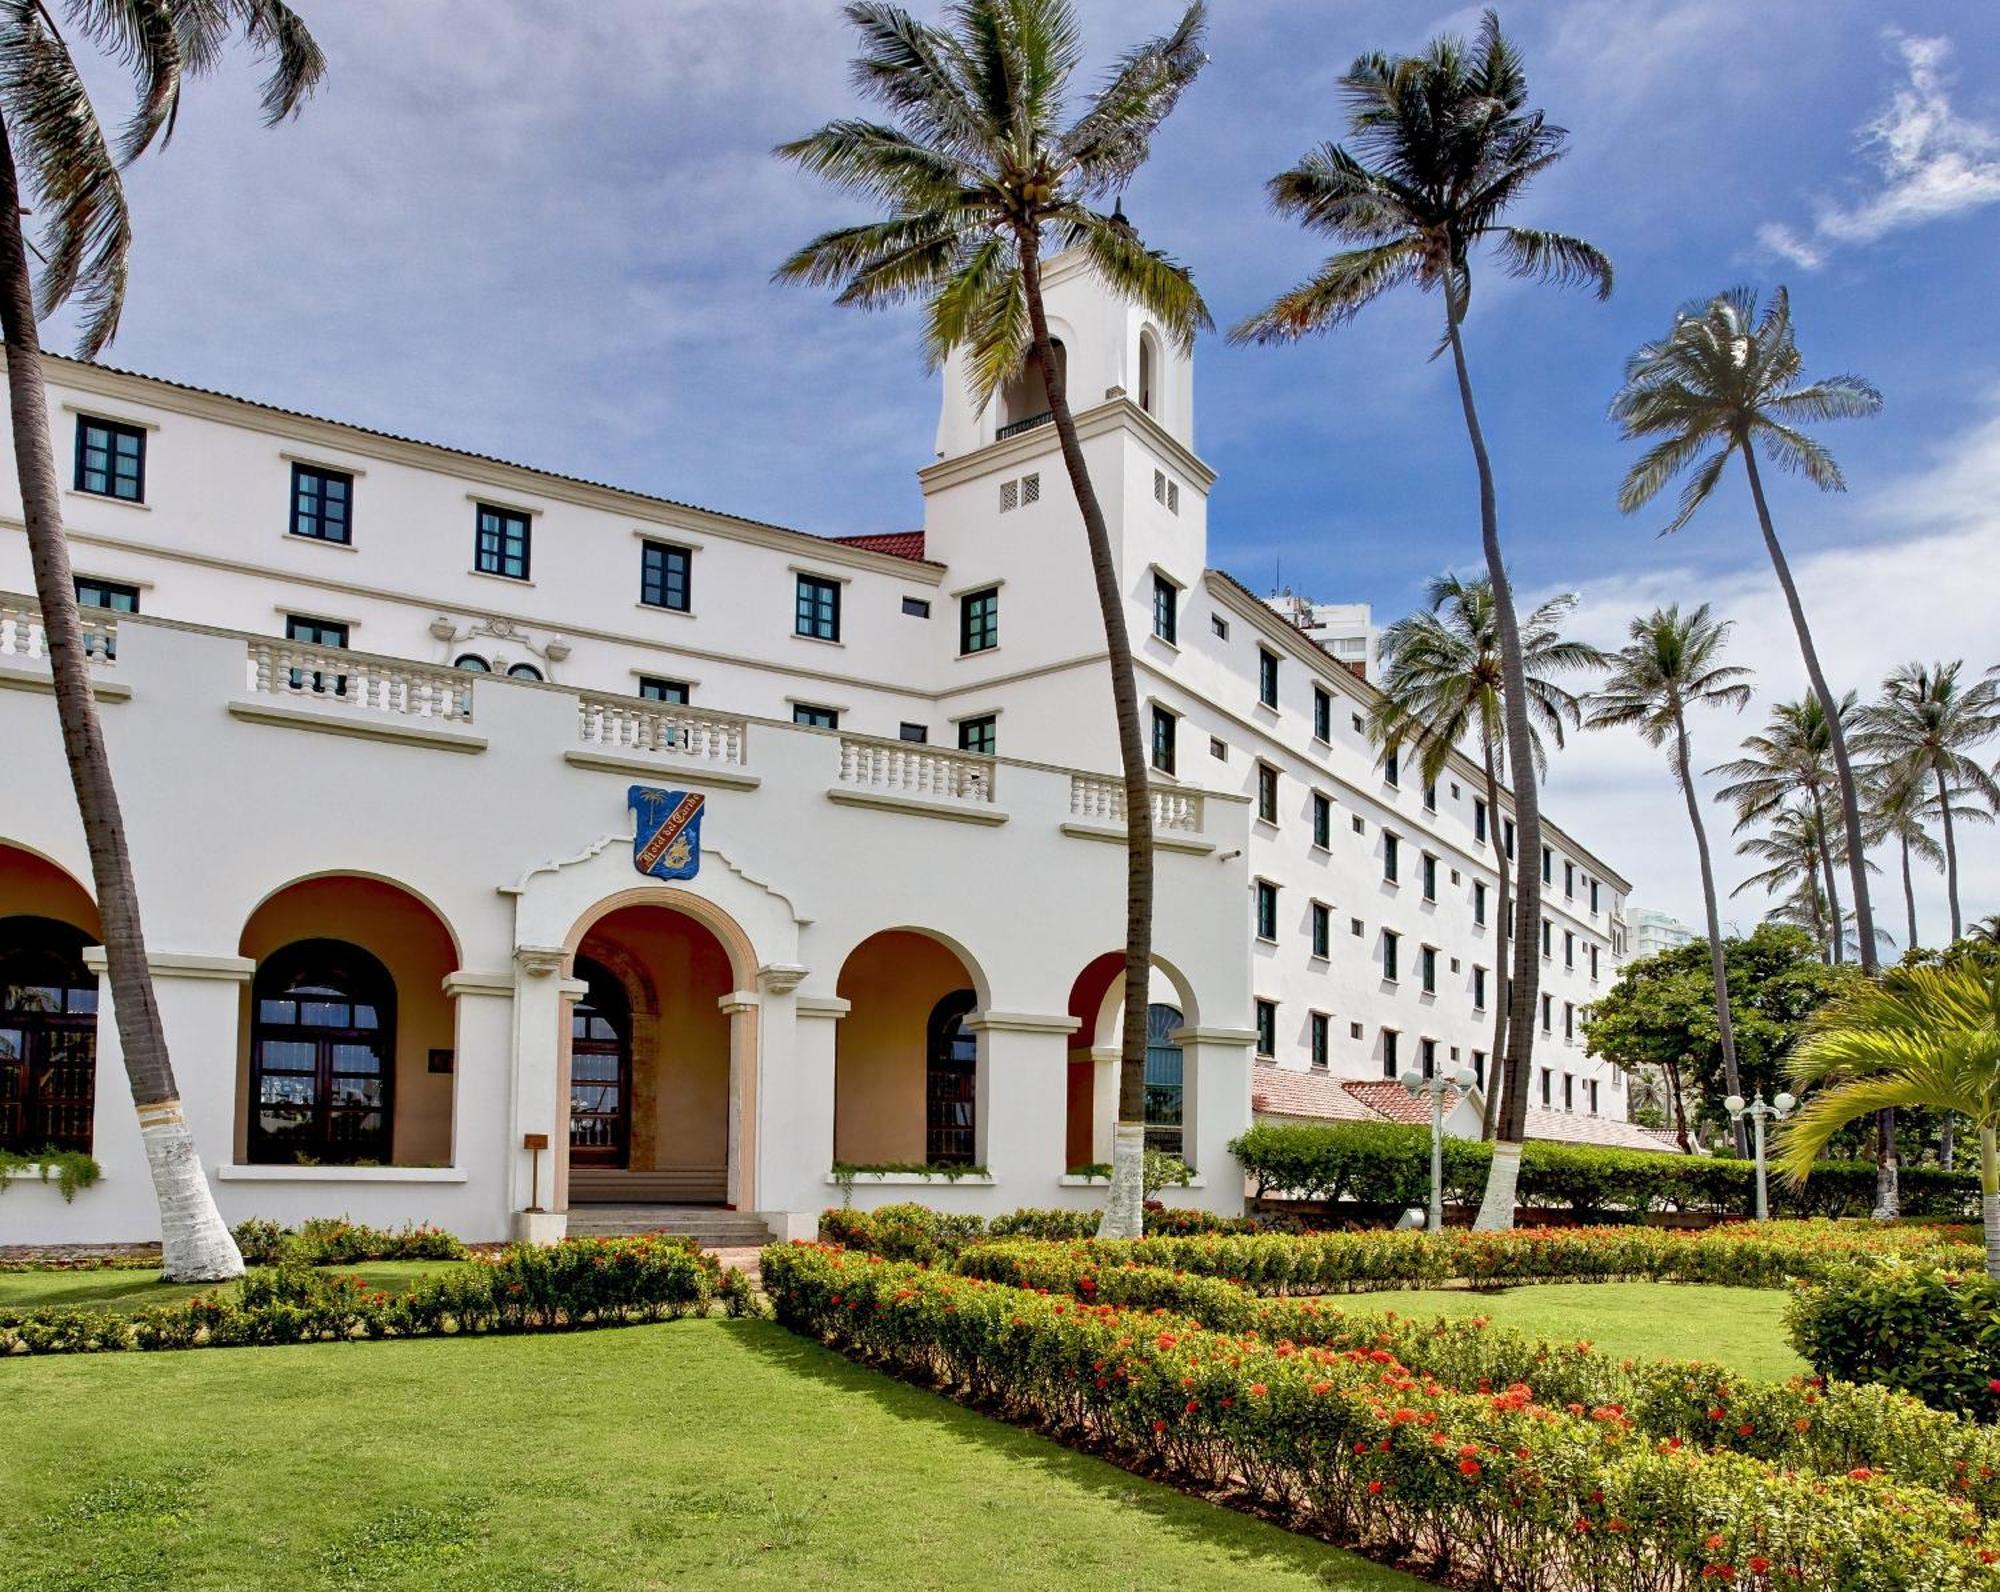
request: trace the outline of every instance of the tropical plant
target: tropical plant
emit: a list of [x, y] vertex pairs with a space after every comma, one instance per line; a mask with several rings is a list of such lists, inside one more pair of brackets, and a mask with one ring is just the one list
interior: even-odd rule
[[[1928, 774], [1942, 835], [1952, 941], [1962, 936], [1955, 821], [1992, 822], [1992, 810], [2000, 805], [2000, 784], [1969, 752], [2000, 733], [2000, 681], [1981, 679], [1965, 685], [1959, 681], [1963, 660], [1926, 666], [1915, 661], [1898, 667], [1885, 679], [1882, 699], [1860, 711], [1855, 749], [1912, 773]], [[1961, 793], [1970, 793], [1983, 807], [1966, 804]]]
[[[1612, 283], [1612, 263], [1594, 246], [1572, 236], [1510, 225], [1504, 219], [1532, 180], [1563, 157], [1568, 134], [1530, 106], [1522, 59], [1489, 9], [1473, 43], [1441, 35], [1416, 56], [1363, 55], [1339, 81], [1348, 114], [1349, 144], [1325, 143], [1268, 185], [1276, 209], [1344, 245], [1313, 276], [1234, 329], [1232, 340], [1271, 344], [1338, 328], [1391, 288], [1409, 284], [1440, 294], [1463, 418], [1478, 478], [1482, 541], [1501, 656], [1503, 718], [1517, 829], [1515, 900], [1525, 922], [1539, 919], [1541, 830], [1523, 642], [1501, 544], [1494, 473], [1481, 426], [1462, 333], [1470, 296], [1474, 253], [1484, 244], [1510, 274], [1558, 284], [1588, 284], [1607, 297]], [[1488, 1195], [1477, 1220], [1484, 1226], [1509, 1226], [1525, 1120], [1539, 979], [1538, 948], [1530, 935], [1515, 940], [1503, 1077], [1505, 1097]]]
[[[1868, 839], [1871, 844], [1893, 839], [1898, 847], [1906, 914], [1907, 950], [1917, 950], [1920, 940], [1912, 864], [1915, 859], [1943, 870], [1946, 853], [1925, 825], [1933, 807], [1924, 770], [1897, 763], [1880, 763], [1865, 771], [1863, 786]], [[1956, 795], [1969, 795], [1961, 788]]]
[[[1627, 472], [1618, 497], [1622, 511], [1635, 513], [1687, 467], [1694, 468], [1666, 534], [1681, 529], [1714, 492], [1732, 456], [1740, 453], [1764, 542], [1784, 594], [1814, 694], [1828, 720], [1830, 748], [1838, 788], [1862, 964], [1872, 974], [1878, 965], [1857, 786], [1836, 704], [1769, 510], [1758, 462], [1758, 446], [1783, 469], [1803, 476], [1823, 491], [1844, 491], [1844, 479], [1831, 453], [1799, 424], [1873, 415], [1882, 406], [1879, 391], [1857, 375], [1837, 375], [1801, 385], [1802, 358], [1795, 343], [1787, 292], [1780, 286], [1759, 318], [1754, 291], [1741, 286], [1679, 311], [1667, 337], [1641, 346], [1627, 362], [1624, 384], [1609, 408], [1627, 439], [1660, 438]], [[1893, 1157], [1885, 1163], [1885, 1193], [1893, 1203]]]
[[[50, 666], [54, 700], [92, 871], [120, 1045], [160, 1210], [164, 1278], [213, 1282], [242, 1274], [243, 1264], [215, 1205], [182, 1107], [158, 1012], [120, 806], [97, 717], [61, 511], [38, 321], [73, 302], [81, 311], [79, 354], [94, 359], [112, 342], [123, 310], [133, 233], [121, 176], [125, 167], [172, 135], [186, 81], [214, 69], [237, 36], [270, 63], [262, 100], [267, 124], [292, 116], [323, 75], [325, 60], [305, 26], [280, 0], [65, 0], [58, 8], [33, 0], [0, 0], [0, 321], [23, 517]], [[82, 71], [52, 12], [59, 8], [81, 44], [133, 72], [138, 104], [114, 146], [99, 120]], [[31, 212], [41, 219], [39, 283], [21, 218]]]
[[[1497, 882], [1497, 969], [1506, 968], [1512, 894], [1501, 818], [1500, 787], [1505, 778], [1504, 678], [1491, 581], [1446, 573], [1428, 582], [1425, 609], [1394, 622], [1382, 632], [1380, 691], [1368, 715], [1368, 733], [1385, 757], [1399, 754], [1406, 744], [1417, 750], [1423, 782], [1434, 786], [1460, 744], [1475, 740], [1480, 750], [1488, 838], [1493, 848]], [[1537, 776], [1546, 771], [1545, 735], [1561, 748], [1567, 727], [1579, 723], [1578, 699], [1547, 676], [1552, 672], [1601, 667], [1605, 656], [1588, 643], [1564, 639], [1560, 627], [1579, 599], [1564, 593], [1541, 604], [1521, 625], [1521, 646], [1530, 720], [1530, 743]], [[1485, 1094], [1481, 1137], [1491, 1139], [1502, 1087], [1499, 1063], [1506, 1054], [1508, 1002], [1496, 999], [1492, 1050], [1496, 1071]]]
[[[1730, 1015], [1725, 953], [1710, 849], [1691, 772], [1686, 714], [1690, 707], [1723, 706], [1739, 711], [1751, 700], [1750, 670], [1720, 662], [1733, 624], [1712, 619], [1705, 603], [1684, 616], [1676, 604], [1630, 621], [1628, 644], [1616, 654], [1606, 684], [1591, 698], [1587, 722], [1591, 728], [1633, 727], [1654, 748], [1670, 744], [1668, 765], [1683, 796], [1696, 844], [1702, 885], [1724, 1079], [1731, 1096], [1742, 1093]], [[1744, 1124], [1734, 1124], [1738, 1156], [1747, 1153]]]
[[1736, 852], [1766, 864], [1734, 887], [1732, 897], [1760, 887], [1767, 896], [1780, 896], [1780, 905], [1769, 914], [1780, 921], [1793, 923], [1810, 931], [1824, 960], [1833, 965], [1841, 960], [1839, 950], [1847, 941], [1852, 917], [1825, 894], [1819, 882], [1830, 857], [1836, 865], [1846, 859], [1843, 838], [1808, 802], [1796, 801], [1775, 811], [1764, 831], [1739, 841]]
[[863, 47], [853, 72], [861, 93], [888, 108], [890, 123], [842, 118], [778, 149], [778, 156], [884, 209], [882, 218], [824, 233], [781, 265], [778, 279], [839, 287], [838, 303], [876, 309], [917, 298], [925, 306], [925, 351], [934, 368], [959, 349], [979, 403], [1031, 365], [1041, 376], [1070, 482], [1080, 508], [1105, 634], [1124, 785], [1128, 866], [1123, 1025], [1118, 1112], [1106, 1232], [1134, 1237], [1143, 1223], [1144, 1076], [1154, 880], [1150, 781], [1122, 591], [1107, 523], [1085, 459], [1044, 305], [1043, 248], [1048, 235], [1083, 255], [1106, 284], [1138, 303], [1184, 349], [1211, 322], [1187, 270], [1144, 244], [1122, 213], [1105, 214], [1092, 206], [1121, 189], [1149, 155], [1152, 135], [1203, 66], [1204, 5], [1195, 0], [1172, 30], [1129, 51], [1072, 121], [1068, 97], [1084, 52], [1070, 0], [958, 0], [943, 27], [924, 24], [893, 4], [853, 3], [845, 9]]
[[1837, 1130], [1857, 1118], [1900, 1108], [1924, 1107], [1964, 1115], [1977, 1132], [1988, 1274], [2000, 1279], [2000, 1022], [2000, 965], [1967, 961], [1952, 967], [1890, 969], [1878, 982], [1860, 985], [1822, 1011], [1792, 1054], [1787, 1070], [1804, 1099], [1799, 1111], [1779, 1132], [1777, 1163], [1791, 1177], [1803, 1181]]
[[[1732, 781], [1717, 792], [1717, 798], [1735, 806], [1737, 833], [1778, 811], [1791, 797], [1802, 796], [1811, 809], [1820, 832], [1828, 832], [1828, 794], [1838, 801], [1838, 782], [1832, 758], [1832, 723], [1816, 695], [1772, 704], [1764, 731], [1745, 738], [1740, 745], [1745, 755], [1706, 771]], [[1830, 917], [1839, 921], [1844, 915], [1833, 852], [1821, 850], [1823, 902]], [[1838, 705], [1838, 721], [1844, 730], [1855, 717], [1856, 694], [1850, 690]], [[1833, 961], [1841, 961], [1843, 944], [1836, 936], [1832, 950]]]

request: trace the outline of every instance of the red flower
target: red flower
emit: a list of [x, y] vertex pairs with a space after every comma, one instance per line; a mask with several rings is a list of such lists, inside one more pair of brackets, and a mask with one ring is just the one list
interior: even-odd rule
[[1748, 1561], [1748, 1567], [1753, 1573], [1761, 1576], [1770, 1569], [1770, 1560], [1762, 1556], [1752, 1556]]
[[1371, 1480], [1368, 1485], [1368, 1492], [1371, 1496], [1378, 1495], [1383, 1489], [1384, 1483], [1380, 1480]]
[[1460, 1473], [1469, 1478], [1477, 1477], [1481, 1472], [1481, 1464], [1474, 1458], [1465, 1458], [1460, 1460], [1458, 1467]]
[[1266, 1395], [1267, 1391], [1265, 1384], [1258, 1382], [1253, 1382], [1249, 1388], [1250, 1395], [1254, 1397], [1261, 1397]]
[[1156, 1419], [1152, 1424], [1152, 1430], [1157, 1435], [1166, 1433], [1167, 1428], [1167, 1422], [1163, 1419]]

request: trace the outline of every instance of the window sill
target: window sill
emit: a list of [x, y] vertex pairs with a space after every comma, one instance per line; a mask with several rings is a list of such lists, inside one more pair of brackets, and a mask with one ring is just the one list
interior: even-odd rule
[[467, 1171], [455, 1167], [349, 1166], [289, 1166], [277, 1164], [225, 1164], [214, 1167], [215, 1180], [249, 1182], [462, 1184], [468, 1181]]
[[1255, 937], [1256, 943], [1273, 947], [1274, 948], [1279, 944], [1275, 936], [1269, 936], [1260, 934]]
[[282, 532], [282, 540], [288, 544], [297, 544], [310, 545], [352, 553], [360, 551], [351, 540], [345, 542], [307, 535], [294, 531]]
[[473, 577], [504, 582], [515, 587], [531, 587], [535, 584], [531, 577], [525, 576], [512, 576], [493, 571], [480, 570], [475, 568], [467, 571]]
[[1279, 832], [1279, 826], [1276, 820], [1266, 818], [1259, 816], [1253, 821], [1259, 832], [1274, 835]]
[[985, 657], [999, 652], [1001, 648], [998, 643], [993, 646], [969, 650], [962, 650], [955, 655], [955, 661], [963, 661]]
[[691, 608], [675, 608], [668, 605], [647, 603], [642, 600], [634, 606], [642, 612], [692, 620], [695, 616]]
[[150, 511], [152, 505], [144, 501], [119, 497], [113, 494], [95, 492], [73, 487], [64, 490], [64, 496], [90, 502], [104, 503], [123, 508]]
[[1177, 641], [1151, 632], [1147, 639], [1153, 643], [1176, 654], [1181, 650]]
[[838, 1178], [830, 1170], [823, 1179], [827, 1186], [840, 1186], [923, 1187], [946, 1186], [991, 1188], [998, 1185], [992, 1174], [965, 1174], [952, 1178], [941, 1172], [935, 1174], [870, 1172], [854, 1173], [850, 1179]]
[[807, 635], [794, 631], [791, 638], [817, 645], [839, 648], [846, 646], [844, 642], [836, 638], [830, 638]]

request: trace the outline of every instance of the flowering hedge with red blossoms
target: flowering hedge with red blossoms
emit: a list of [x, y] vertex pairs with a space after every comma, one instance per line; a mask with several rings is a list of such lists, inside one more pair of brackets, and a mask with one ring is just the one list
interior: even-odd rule
[[[1130, 1309], [1164, 1309], [1218, 1330], [1307, 1347], [1387, 1349], [1402, 1364], [1453, 1387], [1479, 1389], [1529, 1384], [1541, 1401], [1575, 1411], [1614, 1405], [1647, 1435], [1715, 1452], [1729, 1451], [1831, 1476], [1865, 1468], [1970, 1501], [1986, 1519], [2000, 1519], [2000, 1428], [1957, 1417], [1889, 1387], [1813, 1378], [1764, 1383], [1703, 1361], [1614, 1359], [1583, 1342], [1554, 1343], [1493, 1325], [1483, 1317], [1414, 1317], [1391, 1311], [1346, 1308], [1319, 1297], [1261, 1298], [1219, 1279], [1129, 1263], [1098, 1264], [1087, 1245], [1017, 1242], [970, 1247], [957, 1262], [960, 1273], [994, 1282]], [[1986, 1390], [1984, 1416], [2000, 1415], [2000, 1390]]]
[[1651, 1437], [1615, 1405], [1573, 1410], [1543, 1402], [1530, 1384], [1462, 1391], [1408, 1365], [1387, 1347], [1301, 1345], [1206, 1329], [1184, 1315], [1127, 1311], [813, 1245], [767, 1248], [762, 1273], [782, 1322], [837, 1348], [1078, 1442], [1105, 1447], [1205, 1487], [1229, 1484], [1306, 1525], [1386, 1556], [1422, 1562], [1433, 1575], [1511, 1589], [1784, 1589], [1860, 1587], [1928, 1592], [2000, 1585], [2000, 1535], [1965, 1501], [1859, 1467], [1850, 1475], [1798, 1474], [1754, 1458]]

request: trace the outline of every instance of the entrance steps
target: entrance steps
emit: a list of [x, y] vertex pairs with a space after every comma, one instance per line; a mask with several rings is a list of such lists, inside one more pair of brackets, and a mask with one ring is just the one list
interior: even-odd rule
[[571, 1204], [567, 1232], [574, 1237], [608, 1237], [660, 1233], [693, 1237], [701, 1248], [713, 1250], [756, 1250], [772, 1242], [773, 1236], [765, 1223], [753, 1214], [718, 1207], [657, 1204]]

